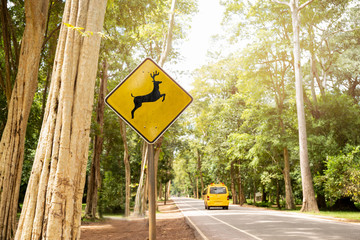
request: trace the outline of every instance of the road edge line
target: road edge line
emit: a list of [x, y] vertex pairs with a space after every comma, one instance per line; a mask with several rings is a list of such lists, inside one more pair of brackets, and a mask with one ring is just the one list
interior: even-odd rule
[[191, 228], [195, 230], [197, 239], [202, 240], [209, 240], [202, 232], [191, 220], [189, 217], [184, 215], [186, 221]]
[[[256, 236], [252, 234], [247, 232], [247, 231], [240, 229], [232, 225], [217, 218], [207, 213], [203, 213], [206, 215], [209, 217], [210, 217], [230, 227], [244, 234], [248, 235], [248, 236], [253, 238], [257, 240], [263, 240], [263, 239]], [[189, 207], [198, 211], [200, 211], [200, 210], [193, 207], [186, 203], [183, 204], [185, 204], [189, 206]]]
[[[195, 230], [196, 235], [195, 233], [197, 239], [202, 240], [209, 240], [203, 233], [191, 220], [188, 216], [184, 215], [183, 211], [182, 210], [179, 206], [177, 206], [180, 210], [182, 214], [185, 218], [185, 220], [189, 226], [190, 227], [194, 230]], [[174, 204], [177, 204], [177, 201], [172, 200], [176, 203]]]

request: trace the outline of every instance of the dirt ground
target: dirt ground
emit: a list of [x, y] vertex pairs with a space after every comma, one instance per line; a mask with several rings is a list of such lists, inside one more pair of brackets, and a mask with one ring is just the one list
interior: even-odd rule
[[[112, 217], [113, 218], [106, 218], [104, 221], [91, 223], [87, 222], [82, 223], [81, 230], [81, 240], [100, 240], [104, 239], [109, 240], [143, 240], [148, 239], [148, 219], [130, 217], [129, 219]], [[183, 215], [173, 202], [170, 200], [165, 206], [163, 203], [159, 203], [159, 211], [156, 216], [156, 234], [157, 240], [166, 240], [170, 239], [177, 240], [196, 240], [194, 232], [187, 224]]]

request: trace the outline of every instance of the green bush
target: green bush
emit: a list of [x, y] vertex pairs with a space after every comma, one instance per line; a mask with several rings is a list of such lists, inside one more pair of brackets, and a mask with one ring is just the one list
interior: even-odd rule
[[270, 202], [257, 202], [255, 205], [255, 206], [260, 207], [271, 207], [272, 203]]
[[122, 186], [123, 185], [119, 184], [118, 177], [114, 176], [112, 171], [106, 171], [103, 180], [100, 192], [99, 207], [99, 211], [101, 214], [104, 213], [123, 213], [124, 209], [123, 202], [122, 190]]
[[349, 197], [356, 202], [360, 202], [360, 146], [355, 147], [347, 146], [345, 152], [340, 154], [336, 156], [329, 156], [327, 160], [327, 169], [325, 172], [325, 190], [329, 197], [333, 199], [339, 199], [345, 197]]

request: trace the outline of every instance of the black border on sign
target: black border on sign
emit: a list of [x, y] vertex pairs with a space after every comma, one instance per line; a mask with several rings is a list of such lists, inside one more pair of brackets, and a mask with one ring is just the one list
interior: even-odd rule
[[[150, 58], [145, 58], [132, 72], [125, 77], [123, 81], [121, 81], [105, 98], [105, 102], [107, 106], [108, 106], [123, 120], [135, 131], [147, 142], [150, 144], [154, 144], [165, 132], [178, 118], [184, 111], [192, 102], [193, 101], [193, 97], [184, 89], [170, 76], [154, 61]], [[107, 100], [112, 94], [115, 91], [141, 66], [142, 66], [145, 61], [146, 61], [149, 60], [155, 64], [165, 75], [169, 78], [180, 88], [189, 96], [191, 100], [183, 109], [158, 135], [153, 141], [148, 140], [145, 136], [142, 135], [140, 131], [139, 131], [129, 122], [118, 112], [109, 104]]]

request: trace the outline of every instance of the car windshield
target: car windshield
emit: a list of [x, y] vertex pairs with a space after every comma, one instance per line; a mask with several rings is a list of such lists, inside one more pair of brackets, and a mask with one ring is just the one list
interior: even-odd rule
[[226, 194], [226, 188], [224, 187], [211, 187], [210, 189], [210, 193], [213, 194]]

